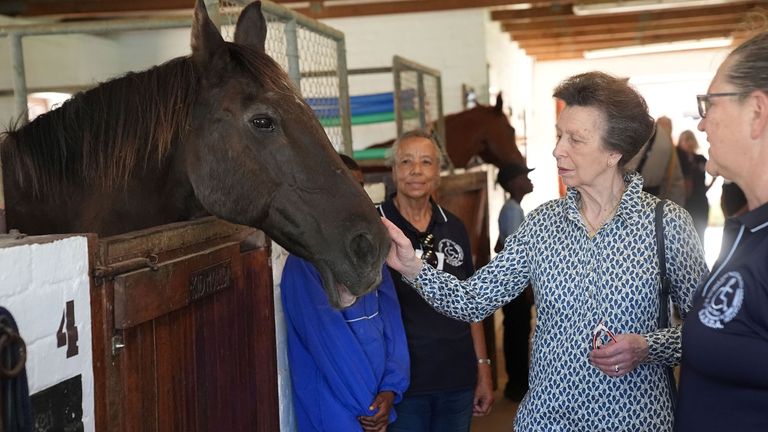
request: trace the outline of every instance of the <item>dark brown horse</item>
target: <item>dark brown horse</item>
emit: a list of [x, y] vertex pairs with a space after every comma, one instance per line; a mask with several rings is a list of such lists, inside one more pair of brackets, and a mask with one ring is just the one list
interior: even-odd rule
[[264, 51], [267, 26], [257, 1], [244, 9], [237, 23], [234, 43], [225, 42], [208, 17], [202, 0], [197, 1], [192, 32], [192, 54], [139, 73], [131, 73], [75, 96], [59, 108], [22, 127], [5, 133], [0, 145], [6, 197], [8, 227], [29, 234], [91, 232], [106, 236], [188, 219], [209, 213], [235, 223], [258, 227], [291, 252], [314, 262], [322, 275], [327, 293], [333, 305], [342, 306], [378, 285], [384, 257], [388, 250], [389, 240], [368, 196], [348, 173], [311, 110], [291, 84], [285, 72]]

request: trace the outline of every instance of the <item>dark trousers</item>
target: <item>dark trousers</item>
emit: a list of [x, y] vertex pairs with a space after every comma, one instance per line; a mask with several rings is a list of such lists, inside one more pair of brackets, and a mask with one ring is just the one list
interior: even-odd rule
[[456, 391], [438, 392], [414, 396], [406, 394], [399, 404], [394, 407], [397, 417], [396, 421], [387, 427], [388, 432], [469, 432], [471, 423], [474, 398], [474, 389]]
[[503, 337], [503, 344], [507, 374], [509, 378], [505, 392], [505, 396], [511, 396], [515, 399], [514, 395], [524, 393], [528, 390], [529, 344], [531, 313], [531, 303], [525, 292], [501, 308], [504, 314], [503, 323], [504, 332]]

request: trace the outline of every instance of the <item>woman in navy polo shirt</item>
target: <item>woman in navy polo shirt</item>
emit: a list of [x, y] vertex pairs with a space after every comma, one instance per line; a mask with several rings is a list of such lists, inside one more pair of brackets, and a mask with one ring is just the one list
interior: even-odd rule
[[[427, 304], [403, 279], [402, 275], [391, 270], [401, 310], [411, 362], [410, 385], [402, 400], [396, 407], [398, 419], [386, 429], [391, 432], [469, 432], [473, 415], [480, 416], [488, 414], [493, 404], [490, 360], [488, 359], [482, 323], [469, 324], [440, 314]], [[380, 213], [406, 233], [410, 245], [421, 252], [420, 260], [432, 267], [445, 271], [463, 280], [474, 272], [470, 242], [466, 229], [460, 219], [437, 204], [431, 197], [439, 184], [441, 160], [440, 149], [431, 134], [421, 129], [404, 133], [394, 144], [391, 151], [392, 174], [397, 190], [379, 208]]]
[[768, 32], [757, 35], [734, 50], [721, 65], [706, 94], [697, 96], [701, 119], [698, 128], [707, 133], [710, 146], [707, 172], [734, 181], [745, 193], [749, 211], [726, 221], [721, 253], [711, 273], [695, 294], [693, 307], [684, 326], [680, 398], [676, 427], [678, 431], [768, 431], [768, 275], [768, 74]]

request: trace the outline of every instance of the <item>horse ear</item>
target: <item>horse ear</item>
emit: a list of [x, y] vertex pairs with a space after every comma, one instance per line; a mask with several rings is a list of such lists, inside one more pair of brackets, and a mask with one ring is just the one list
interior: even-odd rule
[[494, 108], [496, 112], [502, 113], [503, 111], [503, 101], [502, 94], [500, 91], [497, 96], [496, 101]]
[[192, 25], [191, 37], [192, 59], [199, 65], [206, 65], [216, 52], [218, 52], [224, 44], [224, 41], [216, 27], [210, 19], [203, 0], [197, 0], [195, 8], [194, 17]]
[[256, 49], [261, 52], [265, 52], [265, 42], [267, 34], [267, 23], [261, 11], [261, 1], [255, 1], [244, 8], [238, 20], [236, 27], [234, 41], [238, 44], [249, 46]]

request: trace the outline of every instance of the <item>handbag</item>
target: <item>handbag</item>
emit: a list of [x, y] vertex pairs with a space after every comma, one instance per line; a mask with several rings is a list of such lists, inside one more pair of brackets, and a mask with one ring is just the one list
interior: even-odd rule
[[[655, 229], [660, 281], [659, 298], [658, 329], [669, 327], [669, 299], [671, 291], [670, 282], [666, 269], [666, 262], [663, 221], [664, 206], [667, 200], [660, 200], [657, 204], [655, 210]], [[667, 367], [666, 372], [669, 385], [673, 409], [675, 408], [677, 396], [677, 387], [672, 367]]]

